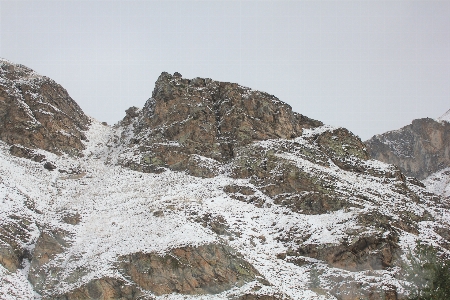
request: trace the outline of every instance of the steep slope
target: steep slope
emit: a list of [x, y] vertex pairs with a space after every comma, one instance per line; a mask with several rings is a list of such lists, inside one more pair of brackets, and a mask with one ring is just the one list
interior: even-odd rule
[[[0, 58], [0, 139], [10, 144], [17, 144], [29, 148], [39, 148], [55, 153], [65, 152], [77, 155], [84, 147], [82, 141], [85, 137], [82, 131], [88, 129], [89, 119], [75, 102], [70, 97], [65, 89], [51, 79], [40, 75], [25, 66], [12, 63]], [[21, 156], [30, 156], [33, 152], [16, 147], [11, 150], [13, 154]]]
[[439, 195], [448, 200], [450, 200], [450, 168], [445, 168], [433, 174], [432, 174], [425, 179], [423, 181], [428, 190], [438, 195]]
[[413, 120], [411, 124], [399, 129], [375, 136], [365, 142], [371, 157], [387, 163], [396, 164], [407, 176], [413, 176], [421, 180], [442, 169], [450, 166], [450, 122], [443, 120], [436, 120], [428, 118]]
[[178, 74], [162, 73], [157, 82], [153, 94], [142, 109], [130, 108], [124, 120], [114, 127], [105, 126], [94, 120], [90, 121], [81, 156], [59, 155], [39, 149], [34, 150], [34, 157], [41, 155], [55, 167], [46, 169], [41, 162], [11, 155], [9, 144], [0, 141], [0, 231], [0, 299], [282, 299], [403, 299], [414, 284], [409, 280], [403, 265], [408, 263], [405, 254], [414, 251], [416, 239], [431, 244], [443, 253], [449, 253], [450, 215], [448, 203], [423, 188], [420, 182], [404, 175], [397, 167], [370, 159], [363, 143], [347, 129], [328, 126], [291, 111], [290, 107], [273, 96], [233, 84], [204, 79], [186, 80]]
[[[200, 183], [192, 182], [189, 177], [172, 173], [147, 176], [118, 167], [105, 165], [101, 160], [88, 158], [92, 153], [88, 150], [98, 148], [102, 135], [110, 132], [109, 128], [94, 122], [87, 136], [96, 144], [90, 144], [85, 153], [87, 157], [77, 159], [66, 156], [59, 157], [47, 152], [41, 152], [59, 168], [49, 172], [39, 163], [9, 155], [8, 146], [3, 145], [1, 154], [2, 168], [2, 186], [12, 192], [5, 192], [5, 200], [9, 201], [11, 209], [2, 212], [1, 227], [7, 233], [0, 236], [3, 245], [7, 245], [17, 252], [16, 243], [29, 250], [29, 255], [22, 255], [15, 268], [9, 268], [4, 259], [0, 260], [3, 266], [0, 294], [17, 296], [35, 290], [45, 299], [86, 299], [131, 297], [133, 299], [174, 292], [189, 294], [212, 292], [217, 293], [251, 282], [251, 287], [258, 284], [259, 273], [234, 250], [221, 242], [214, 234], [195, 222], [188, 221], [187, 216], [178, 205], [185, 205], [196, 201], [190, 193], [203, 193]], [[30, 237], [15, 234], [17, 227], [27, 228]], [[171, 205], [181, 195], [185, 198], [176, 206]], [[22, 225], [14, 227], [7, 224], [20, 221]], [[176, 191], [167, 191], [169, 185], [175, 185]], [[24, 299], [31, 299], [33, 294], [28, 294]], [[20, 191], [23, 197], [13, 196]], [[19, 283], [25, 288], [16, 288]], [[167, 282], [162, 278], [171, 278]]]
[[430, 118], [413, 120], [411, 124], [400, 129], [375, 136], [366, 142], [368, 150], [372, 157], [387, 163], [397, 164], [404, 173], [419, 179], [425, 184], [428, 190], [449, 200], [450, 192], [450, 111], [447, 111], [445, 114], [435, 120]]

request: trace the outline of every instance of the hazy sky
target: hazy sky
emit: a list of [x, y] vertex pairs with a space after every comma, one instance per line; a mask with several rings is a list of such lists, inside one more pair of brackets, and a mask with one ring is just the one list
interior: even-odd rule
[[295, 111], [335, 126], [344, 126], [360, 136], [364, 140], [374, 135], [409, 124], [412, 119], [423, 117], [438, 117], [450, 109], [450, 1], [62, 1], [6, 1], [0, 0], [0, 57], [25, 65], [61, 84], [89, 116], [112, 124], [123, 118], [125, 109], [131, 106], [142, 107], [151, 94], [156, 80], [162, 71], [179, 72], [186, 78], [203, 77], [232, 82], [267, 92], [290, 104]]

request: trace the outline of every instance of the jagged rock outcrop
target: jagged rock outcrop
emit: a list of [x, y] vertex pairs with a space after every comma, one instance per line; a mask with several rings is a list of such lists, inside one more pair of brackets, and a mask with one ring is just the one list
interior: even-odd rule
[[413, 120], [411, 124], [396, 130], [377, 135], [365, 142], [367, 146], [368, 151], [373, 158], [384, 162], [396, 165], [400, 168], [405, 175], [415, 177], [421, 180], [440, 170], [450, 166], [450, 124], [448, 121], [436, 120], [429, 118]]
[[48, 230], [44, 228], [41, 232], [39, 237], [36, 242], [32, 255], [30, 266], [30, 270], [28, 278], [30, 282], [38, 293], [42, 294], [45, 296], [48, 291], [57, 284], [59, 279], [56, 275], [60, 269], [58, 266], [47, 264], [59, 254], [63, 253], [69, 247], [69, 233], [59, 229]]
[[90, 121], [77, 104], [69, 95], [65, 89], [49, 78], [38, 74], [23, 65], [15, 64], [0, 58], [0, 139], [9, 144], [18, 144], [28, 148], [37, 148], [56, 153], [66, 152], [77, 156], [84, 147], [82, 141], [86, 138], [83, 131], [87, 129]]
[[134, 284], [130, 284], [129, 282], [115, 278], [104, 278], [93, 280], [86, 284], [76, 289], [62, 295], [53, 295], [48, 298], [43, 299], [66, 300], [76, 300], [95, 299], [108, 300], [121, 299], [131, 300], [146, 299], [153, 300], [155, 298], [145, 294], [137, 288]]
[[[23, 261], [31, 259], [35, 241], [38, 230], [35, 222], [34, 213], [30, 206], [31, 199], [25, 195], [20, 191], [16, 190], [14, 186], [8, 186], [0, 176], [1, 209], [0, 214], [0, 266], [4, 267], [11, 272], [15, 272], [23, 266]], [[18, 200], [22, 205], [16, 205]]]
[[[432, 244], [445, 254], [450, 252], [449, 203], [426, 190], [420, 181], [404, 175], [398, 167], [370, 159], [368, 151], [359, 138], [344, 128], [335, 128], [293, 112], [290, 107], [273, 96], [234, 84], [198, 78], [189, 80], [178, 74], [161, 73], [152, 96], [142, 109], [131, 107], [122, 121], [113, 128], [92, 120], [78, 151], [86, 146], [82, 157], [52, 154], [39, 149], [38, 145], [9, 145], [0, 140], [0, 193], [3, 197], [0, 208], [0, 293], [9, 293], [17, 298], [32, 298], [36, 292], [44, 299], [146, 299], [179, 297], [218, 299], [337, 299], [406, 299], [410, 283], [401, 276], [406, 254], [414, 249], [415, 241], [422, 240]], [[40, 107], [29, 106], [33, 116]]]
[[38, 239], [36, 253], [37, 258], [33, 260], [30, 280], [37, 291], [47, 299], [138, 299], [145, 298], [153, 299], [153, 296], [157, 296], [174, 293], [191, 295], [216, 294], [258, 279], [262, 279], [261, 275], [247, 262], [229, 246], [214, 243], [205, 245], [174, 248], [164, 254], [139, 252], [122, 256], [117, 259], [117, 268], [122, 275], [124, 279], [107, 277], [94, 279], [67, 293], [59, 294], [52, 291], [51, 287], [57, 285], [55, 281], [59, 280], [55, 267], [44, 266], [51, 258], [61, 251], [65, 242], [56, 234], [44, 234]]
[[136, 107], [129, 109], [121, 125], [130, 124], [132, 118], [137, 119], [133, 124], [133, 131], [134, 135], [130, 142], [129, 146], [136, 145], [142, 155], [140, 161], [136, 162], [123, 161], [123, 164], [137, 170], [148, 172], [156, 172], [166, 167], [175, 170], [186, 170], [195, 176], [209, 177], [214, 176], [214, 170], [204, 166], [205, 162], [198, 155], [211, 159], [210, 163], [221, 164], [232, 159], [237, 148], [251, 143], [255, 141], [279, 138], [293, 138], [301, 135], [303, 129], [319, 126], [323, 123], [293, 112], [290, 106], [282, 102], [272, 95], [243, 87], [235, 83], [220, 82], [209, 79], [197, 78], [191, 80], [182, 78], [179, 74], [173, 76], [163, 71], [156, 82], [152, 97], [146, 103], [143, 109], [137, 113]]

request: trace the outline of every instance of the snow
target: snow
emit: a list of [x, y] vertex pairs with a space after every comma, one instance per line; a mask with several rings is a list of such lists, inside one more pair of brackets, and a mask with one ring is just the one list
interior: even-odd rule
[[302, 136], [299, 137], [298, 140], [301, 140], [305, 138], [314, 137], [322, 134], [326, 132], [332, 132], [340, 128], [338, 127], [331, 126], [329, 125], [324, 125], [322, 126], [321, 126], [309, 129], [304, 129], [303, 132]]
[[[65, 155], [57, 156], [41, 150], [37, 151], [56, 164], [59, 169], [52, 171], [45, 170], [40, 163], [10, 156], [7, 144], [0, 143], [0, 225], [11, 221], [10, 215], [18, 214], [51, 228], [58, 228], [68, 232], [68, 249], [51, 260], [48, 264], [60, 267], [62, 276], [57, 289], [61, 292], [67, 292], [93, 279], [107, 276], [123, 279], [114, 265], [120, 256], [140, 252], [165, 254], [172, 248], [216, 242], [225, 242], [242, 254], [273, 286], [262, 288], [259, 292], [282, 292], [296, 299], [335, 299], [330, 295], [320, 295], [309, 289], [310, 277], [310, 265], [299, 266], [286, 260], [278, 259], [277, 255], [297, 246], [299, 238], [307, 236], [302, 245], [337, 245], [350, 236], [349, 232], [368, 233], [372, 228], [361, 228], [356, 219], [359, 214], [377, 211], [394, 219], [403, 211], [422, 216], [430, 203], [411, 203], [410, 198], [394, 191], [396, 181], [345, 171], [330, 162], [330, 167], [321, 166], [291, 153], [277, 153], [278, 157], [326, 181], [332, 178], [331, 184], [350, 201], [358, 202], [358, 208], [344, 209], [319, 215], [296, 213], [285, 207], [277, 205], [253, 186], [248, 179], [233, 179], [225, 175], [208, 178], [193, 177], [181, 172], [166, 171], [160, 174], [150, 174], [133, 171], [115, 165], [127, 151], [117, 146], [119, 140], [132, 138], [132, 125], [125, 128], [105, 126], [93, 119], [90, 130], [86, 132], [87, 140], [83, 158], [75, 159]], [[321, 281], [331, 283], [340, 276], [356, 279], [368, 285], [380, 286], [384, 284], [400, 285], [391, 271], [387, 270], [372, 275], [362, 272], [350, 272], [331, 267], [313, 259], [306, 258], [322, 269]], [[27, 267], [12, 274], [0, 266], [0, 295], [12, 295], [0, 299], [33, 298], [33, 291], [27, 279]], [[193, 217], [206, 214], [224, 217], [230, 231], [240, 233], [230, 240], [193, 221]], [[255, 196], [265, 200], [265, 206], [259, 207], [232, 198], [222, 190], [230, 184], [245, 185], [255, 190]], [[252, 289], [254, 282], [213, 296], [164, 295], [157, 299], [223, 299]], [[277, 140], [281, 142], [307, 145], [306, 138], [337, 129], [328, 125], [305, 131], [303, 137], [292, 140]], [[419, 225], [420, 235], [432, 242], [437, 240], [432, 229], [436, 222], [428, 222]], [[402, 232], [400, 246], [406, 251], [418, 237]], [[81, 223], [74, 225], [61, 222], [62, 216], [77, 212], [81, 217]], [[392, 171], [392, 166], [368, 159], [365, 165], [380, 171]], [[23, 246], [31, 249], [39, 235], [39, 227], [32, 225], [28, 242]], [[89, 271], [77, 281], [66, 281], [79, 267]], [[254, 143], [261, 147], [270, 149], [278, 141], [270, 140]], [[215, 164], [214, 160], [198, 155], [193, 158], [209, 166]], [[449, 224], [448, 210], [432, 213]], [[285, 242], [279, 240], [287, 233], [292, 233], [292, 240]], [[367, 200], [353, 198], [355, 192], [366, 196]], [[36, 210], [28, 209], [26, 203], [32, 199]], [[68, 170], [79, 170], [79, 174], [60, 173]]]
[[426, 178], [423, 182], [429, 191], [438, 195], [441, 195], [449, 199], [450, 199], [450, 168], [445, 168], [441, 170], [432, 174]]
[[450, 122], [450, 110], [449, 110], [437, 119], [439, 121], [443, 121]]
[[29, 299], [36, 299], [34, 296], [34, 292], [31, 284], [28, 282], [26, 274], [23, 274], [20, 269], [13, 273], [5, 269], [0, 263], [0, 299], [3, 300]]

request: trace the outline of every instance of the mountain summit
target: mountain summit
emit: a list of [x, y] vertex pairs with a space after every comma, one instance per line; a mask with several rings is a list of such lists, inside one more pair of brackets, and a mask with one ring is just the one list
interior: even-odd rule
[[173, 75], [163, 72], [156, 82], [152, 97], [146, 103], [143, 109], [139, 111], [131, 107], [121, 125], [133, 124], [129, 127], [134, 137], [128, 140], [127, 145], [140, 153], [140, 160], [136, 163], [124, 163], [143, 172], [167, 168], [174, 170], [188, 170], [191, 175], [211, 177], [215, 174], [214, 170], [203, 170], [198, 159], [199, 155], [208, 159], [218, 167], [228, 162], [235, 157], [236, 150], [243, 146], [259, 141], [271, 139], [290, 139], [301, 135], [303, 129], [318, 127], [323, 124], [292, 111], [291, 107], [269, 94], [252, 90], [234, 83], [220, 82], [209, 79], [197, 78], [191, 80], [182, 78], [178, 72]]
[[411, 124], [400, 129], [377, 135], [366, 141], [371, 157], [392, 164], [398, 165], [402, 171], [409, 176], [414, 176], [421, 180], [446, 167], [450, 167], [450, 124], [447, 119], [450, 112], [448, 112], [438, 119], [425, 118], [413, 120]]
[[[0, 146], [0, 278], [0, 298], [13, 299], [266, 299], [405, 299], [417, 284], [413, 277], [424, 270], [410, 268], [410, 256], [419, 240], [447, 254], [450, 234], [449, 204], [438, 196], [427, 191], [417, 179], [405, 176], [398, 167], [370, 159], [364, 143], [348, 130], [325, 125], [295, 112], [274, 96], [235, 84], [199, 78], [185, 79], [179, 73], [171, 74], [163, 72], [156, 82], [152, 96], [141, 109], [132, 106], [121, 122], [111, 127], [86, 117], [62, 89], [53, 97], [36, 88], [35, 101], [26, 100], [27, 92], [11, 93], [0, 99], [0, 104], [10, 110], [27, 102], [29, 109], [25, 122], [33, 117], [42, 124], [41, 144], [33, 128], [18, 122], [17, 126], [29, 139], [14, 138], [14, 125], [3, 125]], [[63, 117], [67, 143], [55, 142], [62, 129], [43, 117], [59, 120]], [[16, 83], [13, 79], [4, 79], [2, 89], [11, 91]], [[53, 115], [40, 112], [47, 102], [59, 109], [50, 111]], [[0, 124], [10, 124], [6, 113], [0, 116]], [[12, 69], [25, 68], [8, 63]]]
[[397, 165], [406, 174], [417, 178], [423, 181], [429, 191], [450, 199], [450, 110], [438, 118], [434, 119], [428, 118], [413, 120], [411, 124], [396, 130], [377, 135], [366, 141], [367, 146], [372, 157], [381, 161]]

